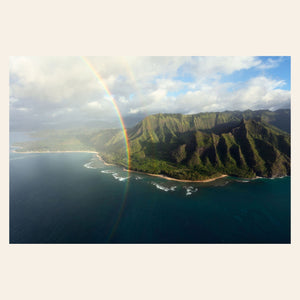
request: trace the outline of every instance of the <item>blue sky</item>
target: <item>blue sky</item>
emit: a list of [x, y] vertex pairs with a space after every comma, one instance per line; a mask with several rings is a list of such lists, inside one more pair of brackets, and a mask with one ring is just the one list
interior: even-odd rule
[[[274, 88], [275, 89], [279, 89], [290, 91], [291, 87], [290, 79], [291, 65], [291, 60], [289, 56], [258, 56], [257, 59], [261, 62], [257, 66], [245, 69], [237, 70], [229, 74], [222, 74], [221, 72], [217, 74], [219, 84], [220, 83], [230, 83], [230, 87], [227, 88], [228, 91], [232, 92], [236, 90], [241, 86], [247, 82], [252, 78], [261, 77], [265, 77], [274, 80], [279, 81], [283, 81], [281, 85]], [[192, 83], [195, 82], [195, 77], [189, 71], [187, 65], [183, 65], [178, 69], [174, 80], [177, 80], [188, 83]], [[172, 97], [176, 97], [183, 94], [187, 93], [189, 90], [188, 86], [177, 91], [168, 92], [168, 96]], [[217, 78], [210, 78], [206, 81], [211, 83], [215, 81]]]
[[255, 68], [255, 67], [247, 70], [243, 70], [237, 71], [232, 74], [223, 77], [223, 82], [244, 82], [254, 77], [263, 76], [276, 80], [284, 80], [285, 84], [281, 88], [285, 90], [291, 90], [290, 77], [290, 57], [288, 56], [283, 57], [265, 56], [257, 57], [262, 61], [262, 65], [265, 65], [265, 67], [259, 68], [260, 67]]
[[107, 90], [111, 93], [123, 117], [141, 118], [146, 115], [158, 113], [180, 113], [187, 114], [211, 111], [258, 109], [266, 109], [273, 110], [290, 107], [291, 96], [290, 87], [290, 57], [270, 56], [260, 56], [204, 57], [198, 56], [156, 57], [88, 57], [90, 63], [103, 80], [102, 84], [91, 69], [80, 57], [10, 57], [10, 110], [11, 122], [24, 126], [28, 123], [37, 127], [43, 124], [78, 122], [78, 124], [92, 120], [98, 120], [104, 122], [118, 121], [116, 111]]

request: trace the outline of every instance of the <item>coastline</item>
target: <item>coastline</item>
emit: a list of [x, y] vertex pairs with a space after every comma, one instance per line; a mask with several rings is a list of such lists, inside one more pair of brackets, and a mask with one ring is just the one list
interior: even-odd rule
[[[158, 177], [166, 180], [173, 181], [191, 183], [203, 183], [212, 182], [218, 179], [224, 178], [230, 176], [226, 174], [223, 174], [220, 176], [208, 179], [200, 180], [190, 180], [178, 179], [170, 177], [163, 175], [149, 173], [138, 171], [133, 170], [129, 170], [123, 167], [124, 171], [137, 173], [154, 177]], [[52, 151], [19, 151], [13, 150], [10, 152], [23, 154], [44, 153], [92, 153], [96, 154], [97, 158], [103, 162], [105, 166], [116, 166], [116, 164], [113, 164], [105, 162], [98, 152], [94, 151], [84, 150], [80, 150]], [[240, 179], [251, 180], [261, 179], [265, 177], [256, 176], [255, 178], [242, 178]], [[284, 175], [286, 176], [274, 177], [269, 178], [267, 179], [271, 179], [287, 177], [289, 175]]]
[[[215, 180], [223, 178], [229, 176], [225, 174], [214, 178], [202, 180], [190, 180], [178, 179], [162, 175], [143, 172], [130, 170], [123, 168], [124, 171], [133, 172], [151, 176], [156, 177], [162, 178], [170, 181], [185, 182], [193, 183], [202, 182], [202, 183], [215, 181]], [[105, 165], [110, 166], [115, 166], [115, 164], [112, 164], [105, 162], [98, 152], [94, 151], [82, 150], [75, 151], [77, 150], [71, 151], [72, 150], [60, 151], [18, 151], [12, 150], [12, 152], [17, 153], [29, 154], [32, 153], [95, 153], [98, 159], [102, 161]]]
[[98, 152], [95, 152], [98, 154], [96, 155], [98, 159], [102, 161], [104, 164], [105, 165], [110, 166], [114, 166], [116, 165], [105, 162], [103, 158], [100, 156]]
[[170, 177], [164, 175], [154, 174], [138, 171], [130, 170], [123, 168], [124, 171], [127, 171], [142, 174], [151, 176], [156, 177], [162, 178], [167, 180], [181, 182], [198, 183], [202, 183], [216, 181], [214, 180], [220, 179], [226, 177], [228, 177], [228, 175], [224, 174], [220, 176], [213, 178], [201, 180], [190, 180], [178, 179]]
[[41, 153], [39, 154], [46, 153], [92, 153], [96, 154], [97, 158], [102, 161], [105, 165], [110, 166], [114, 166], [116, 165], [105, 162], [101, 156], [100, 156], [98, 152], [90, 150], [67, 150], [47, 151], [19, 151], [13, 150], [10, 152], [24, 154], [28, 154]]

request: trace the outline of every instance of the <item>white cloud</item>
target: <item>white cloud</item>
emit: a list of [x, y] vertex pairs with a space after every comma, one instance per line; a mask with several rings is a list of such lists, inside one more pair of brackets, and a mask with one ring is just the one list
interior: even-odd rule
[[89, 105], [87, 106], [93, 109], [102, 109], [103, 106], [97, 101], [93, 101], [91, 102], [90, 102], [86, 105]]
[[140, 110], [136, 108], [136, 109], [131, 108], [129, 112], [131, 114], [136, 114], [140, 112]]
[[120, 96], [122, 97], [119, 97], [118, 101], [121, 103], [126, 104], [128, 103], [128, 101], [124, 96]]
[[279, 58], [268, 58], [266, 62], [264, 63], [259, 64], [257, 67], [260, 69], [264, 70], [278, 67], [279, 65], [283, 60], [283, 58], [281, 57]]
[[279, 89], [284, 85], [284, 81], [280, 80], [279, 81], [266, 78], [267, 77], [258, 77], [252, 79], [245, 83], [245, 85], [234, 93], [228, 96], [229, 102], [233, 105], [242, 109], [278, 109], [284, 107], [288, 107], [290, 104], [291, 93], [287, 90]]
[[221, 74], [227, 74], [225, 75], [231, 74], [236, 71], [239, 71], [243, 69], [249, 69], [257, 66], [261, 64], [261, 60], [255, 57], [250, 57], [235, 56], [231, 57], [195, 57], [185, 68], [186, 72], [190, 72], [196, 77], [201, 79], [211, 77], [215, 77]]
[[25, 107], [20, 107], [15, 109], [19, 111], [24, 111], [25, 112], [29, 111], [29, 109]]
[[[240, 70], [247, 70], [253, 68], [262, 72], [267, 69], [275, 68], [282, 59], [273, 58], [263, 62], [257, 57], [90, 57], [89, 60], [102, 79], [101, 82], [92, 69], [80, 57], [10, 57], [10, 101], [11, 121], [31, 118], [37, 123], [54, 122], [59, 119], [84, 121], [97, 119], [108, 120], [117, 119], [117, 115], [110, 95], [105, 91], [107, 87], [116, 101], [123, 116], [163, 112], [186, 113], [197, 113], [203, 111], [214, 111], [244, 109], [273, 109], [290, 106], [290, 91], [284, 90], [285, 81], [271, 79], [265, 76], [257, 76], [245, 82], [234, 82], [222, 83], [220, 79], [224, 76]], [[190, 80], [183, 80], [186, 74]]]
[[147, 105], [139, 108], [139, 111], [148, 113], [167, 112], [178, 113], [176, 112], [192, 114], [193, 113], [215, 111], [255, 109], [276, 109], [289, 107], [291, 95], [290, 91], [279, 89], [283, 86], [284, 82], [269, 79], [265, 77], [257, 77], [236, 86], [232, 83], [216, 83], [210, 86], [207, 85], [202, 88], [195, 91], [190, 91], [175, 98], [175, 101], [170, 98], [163, 97], [159, 98], [155, 101], [149, 101]]

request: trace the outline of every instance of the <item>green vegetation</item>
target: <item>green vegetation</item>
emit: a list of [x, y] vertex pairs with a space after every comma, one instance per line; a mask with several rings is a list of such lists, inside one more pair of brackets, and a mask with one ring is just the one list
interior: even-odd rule
[[[155, 174], [161, 174], [180, 179], [199, 180], [211, 178], [226, 174], [239, 177], [252, 178], [257, 176], [268, 177], [290, 175], [290, 110], [279, 110], [274, 112], [266, 111], [248, 111], [241, 112], [203, 113], [192, 115], [170, 114], [160, 114], [148, 116], [134, 127], [128, 130], [128, 135], [130, 150], [130, 169]], [[24, 150], [32, 149], [87, 150], [97, 150], [106, 161], [127, 167], [127, 157], [123, 133], [115, 128], [107, 130], [81, 131], [73, 131], [57, 133], [43, 133], [47, 138], [43, 140], [25, 144]]]

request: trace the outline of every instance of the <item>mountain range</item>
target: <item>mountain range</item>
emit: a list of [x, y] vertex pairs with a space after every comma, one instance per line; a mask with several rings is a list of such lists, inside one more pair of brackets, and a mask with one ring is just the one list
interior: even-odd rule
[[[290, 110], [279, 110], [272, 112], [267, 110], [253, 111], [248, 110], [243, 112], [237, 111], [230, 112], [202, 113], [192, 115], [172, 114], [158, 114], [149, 116], [132, 128], [127, 130], [130, 153], [130, 169], [155, 174], [160, 174], [179, 179], [198, 180], [216, 177], [222, 174], [240, 177], [251, 178], [259, 176], [264, 177], [276, 177], [290, 174]], [[91, 138], [90, 142], [101, 154], [105, 160], [126, 166], [127, 162], [122, 131], [104, 130]]]
[[[192, 180], [202, 180], [217, 177], [224, 174], [232, 176], [247, 178], [264, 177], [274, 177], [290, 175], [290, 109], [273, 111], [264, 110], [254, 111], [233, 111], [202, 113], [190, 115], [174, 114], [158, 114], [148, 116], [131, 128], [127, 129], [130, 160], [129, 169], [154, 174], [159, 174], [179, 179]], [[119, 129], [106, 129], [104, 130], [76, 130], [38, 133], [44, 139], [23, 144], [19, 151], [76, 150], [93, 150], [99, 152], [105, 161], [128, 167], [127, 151], [124, 141], [124, 133]]]

